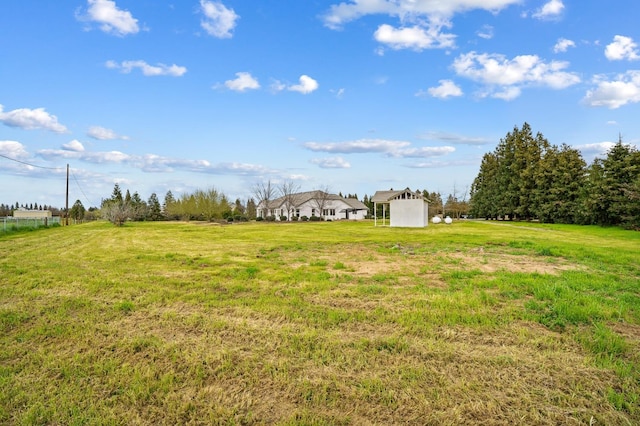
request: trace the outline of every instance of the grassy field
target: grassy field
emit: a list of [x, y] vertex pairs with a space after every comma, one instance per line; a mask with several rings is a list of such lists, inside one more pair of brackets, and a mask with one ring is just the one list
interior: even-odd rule
[[19, 425], [45, 424], [68, 425], [204, 424], [353, 425], [382, 424], [437, 425], [479, 424], [492, 425], [613, 425], [640, 424], [640, 233], [601, 228], [509, 223], [472, 222], [413, 229], [374, 227], [372, 223], [318, 223], [213, 225], [192, 223], [137, 223], [118, 228], [104, 222], [0, 236], [0, 424]]

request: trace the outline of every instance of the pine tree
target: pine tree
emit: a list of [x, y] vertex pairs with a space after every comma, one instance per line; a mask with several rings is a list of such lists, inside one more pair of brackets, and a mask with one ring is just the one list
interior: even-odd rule
[[86, 210], [81, 201], [80, 200], [76, 200], [74, 204], [70, 210], [70, 217], [77, 221], [79, 220], [83, 220], [85, 216]]
[[170, 189], [165, 195], [164, 202], [162, 207], [162, 211], [165, 217], [170, 220], [174, 220], [177, 218], [176, 211], [176, 201]]
[[152, 193], [149, 198], [147, 202], [147, 219], [153, 221], [158, 221], [162, 219], [162, 212], [159, 200], [156, 193]]
[[248, 219], [252, 220], [256, 218], [257, 209], [256, 208], [256, 204], [253, 198], [249, 198], [247, 201], [246, 209], [246, 213], [245, 213]]
[[535, 176], [536, 186], [534, 193], [534, 202], [536, 215], [542, 222], [561, 223], [575, 223], [580, 221], [581, 199], [586, 171], [586, 164], [579, 151], [564, 144], [559, 148], [553, 145], [547, 149]]
[[121, 203], [123, 202], [123, 198], [122, 193], [120, 187], [118, 183], [117, 182], [114, 186], [113, 192], [112, 193], [111, 200], [114, 201]]
[[584, 209], [587, 216], [586, 223], [594, 223], [605, 226], [618, 225], [634, 229], [640, 228], [640, 153], [634, 148], [629, 145], [623, 145], [621, 138], [610, 150], [604, 159], [597, 158], [589, 168], [589, 173], [587, 183], [587, 189], [584, 195]]

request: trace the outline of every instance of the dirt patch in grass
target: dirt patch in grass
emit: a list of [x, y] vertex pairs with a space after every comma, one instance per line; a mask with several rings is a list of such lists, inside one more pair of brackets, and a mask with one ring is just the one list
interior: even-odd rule
[[426, 255], [419, 255], [413, 254], [393, 257], [378, 255], [369, 255], [366, 259], [358, 260], [351, 260], [348, 264], [356, 274], [369, 276], [377, 274], [392, 273], [424, 273], [437, 265], [440, 270], [443, 265], [448, 265], [445, 269], [476, 270], [488, 273], [493, 273], [501, 271], [519, 273], [559, 274], [563, 271], [578, 269], [576, 266], [563, 259], [555, 257], [551, 260], [541, 256], [515, 255], [504, 253], [487, 251], [482, 248], [468, 251], [444, 252], [438, 252]]
[[609, 324], [613, 331], [624, 337], [629, 341], [630, 341], [636, 346], [640, 347], [640, 325], [628, 323], [616, 322]]
[[578, 268], [562, 258], [552, 258], [552, 261], [542, 256], [515, 255], [497, 252], [489, 252], [481, 248], [465, 252], [457, 252], [443, 255], [453, 259], [459, 259], [463, 264], [464, 269], [476, 269], [484, 272], [491, 273], [502, 271], [516, 273], [532, 273], [556, 275], [564, 271], [577, 269]]

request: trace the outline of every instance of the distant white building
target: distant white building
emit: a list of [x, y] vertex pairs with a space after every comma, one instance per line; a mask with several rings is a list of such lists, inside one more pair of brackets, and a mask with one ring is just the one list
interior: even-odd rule
[[294, 218], [298, 219], [304, 216], [308, 218], [315, 217], [321, 217], [325, 220], [362, 220], [367, 216], [369, 208], [358, 200], [353, 198], [345, 198], [335, 194], [331, 194], [321, 191], [310, 191], [308, 192], [297, 193], [287, 197], [282, 197], [269, 201], [267, 206], [264, 202], [260, 202], [257, 207], [257, 217], [266, 218], [271, 216], [278, 220], [285, 216], [290, 220]]
[[[389, 225], [393, 227], [426, 227], [428, 224], [428, 201], [420, 191], [413, 192], [409, 188], [402, 190], [377, 191], [371, 199], [374, 204], [374, 223], [377, 227], [379, 220], [385, 225], [389, 216]], [[377, 204], [381, 204], [383, 208], [382, 218], [377, 217]]]
[[36, 219], [43, 219], [52, 217], [52, 212], [49, 210], [30, 210], [21, 208], [13, 211], [13, 218]]

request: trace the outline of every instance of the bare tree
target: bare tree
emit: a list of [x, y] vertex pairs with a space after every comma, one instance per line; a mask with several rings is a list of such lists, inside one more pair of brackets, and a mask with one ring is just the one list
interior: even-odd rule
[[281, 196], [283, 199], [283, 204], [286, 211], [287, 220], [291, 220], [291, 211], [294, 206], [295, 208], [295, 198], [296, 194], [300, 191], [300, 185], [294, 182], [289, 180], [285, 180], [278, 188]]
[[267, 182], [259, 182], [254, 186], [252, 190], [258, 204], [258, 209], [262, 208], [266, 213], [263, 217], [269, 216], [270, 208], [270, 202], [274, 197], [276, 192], [276, 188], [269, 179]]
[[320, 188], [316, 190], [316, 194], [312, 201], [315, 208], [319, 209], [319, 217], [323, 218], [325, 208], [326, 208], [331, 197], [329, 186], [325, 185], [320, 187]]
[[127, 219], [131, 217], [132, 213], [132, 209], [130, 203], [125, 201], [109, 200], [104, 200], [102, 204], [101, 211], [101, 215], [106, 219], [112, 223], [117, 226], [123, 226]]

